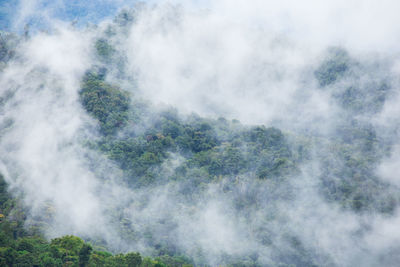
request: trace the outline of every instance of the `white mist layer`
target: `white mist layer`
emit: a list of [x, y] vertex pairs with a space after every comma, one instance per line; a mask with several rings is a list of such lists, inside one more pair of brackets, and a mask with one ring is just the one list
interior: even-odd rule
[[[258, 193], [266, 198], [259, 210], [251, 211], [252, 217], [234, 216], [232, 196], [221, 194], [224, 181], [210, 187], [194, 207], [188, 207], [174, 196], [180, 185], [149, 189], [145, 191], [127, 189], [113, 181], [119, 177], [119, 170], [100, 155], [93, 156], [114, 167], [103, 172], [109, 179], [106, 185], [90, 168], [86, 157], [90, 152], [81, 143], [86, 137], [97, 138], [87, 127], [94, 123], [79, 104], [78, 93], [83, 73], [92, 66], [92, 33], [60, 25], [52, 35], [40, 34], [34, 36], [20, 47], [22, 57], [9, 65], [0, 76], [1, 95], [12, 93], [1, 114], [2, 123], [12, 119], [13, 125], [3, 132], [0, 140], [1, 170], [12, 189], [22, 191], [25, 205], [30, 208], [30, 217], [43, 216], [44, 207], [51, 206], [52, 224], [47, 234], [50, 238], [65, 234], [76, 234], [95, 239], [100, 235], [116, 249], [124, 251], [131, 249], [147, 250], [146, 244], [121, 244], [113, 224], [115, 220], [109, 212], [114, 207], [124, 209], [124, 215], [131, 221], [136, 231], [143, 232], [149, 227], [157, 228], [157, 222], [172, 218], [175, 225], [176, 245], [195, 259], [200, 246], [211, 265], [218, 264], [221, 253], [240, 254], [258, 252], [262, 261], [268, 265], [271, 251], [264, 250], [259, 239], [251, 230], [268, 225], [276, 235], [270, 238], [277, 247], [284, 248], [288, 245], [279, 232], [297, 233], [308, 247], [318, 248], [329, 255], [338, 266], [374, 266], [374, 259], [387, 248], [400, 242], [400, 232], [395, 228], [400, 219], [397, 213], [391, 218], [375, 215], [365, 217], [346, 211], [322, 199], [317, 189], [319, 169], [317, 158], [315, 166], [304, 168], [293, 184], [297, 189], [294, 202], [281, 201], [277, 207], [268, 202], [268, 196], [275, 194], [268, 188], [258, 188]], [[390, 50], [397, 57], [400, 27], [397, 11], [400, 7], [397, 1], [329, 1], [324, 3], [316, 1], [283, 1], [279, 4], [260, 1], [222, 1], [215, 1], [198, 13], [195, 6], [174, 11], [168, 5], [144, 10], [129, 31], [129, 35], [118, 40], [126, 54], [128, 69], [137, 79], [140, 95], [156, 105], [162, 103], [178, 108], [183, 114], [195, 112], [204, 116], [236, 118], [247, 124], [274, 124], [293, 131], [309, 129], [323, 135], [331, 134], [331, 128], [340, 118], [340, 109], [328, 93], [319, 89], [310, 67], [320, 62], [323, 51], [330, 46], [342, 45], [357, 56], [375, 53], [388, 56]], [[399, 187], [398, 170], [400, 155], [398, 148], [380, 166], [378, 173], [381, 178]], [[391, 122], [398, 122], [397, 101], [387, 102], [374, 124], [381, 128], [383, 138], [392, 129]], [[253, 190], [259, 186], [244, 176], [242, 191]], [[365, 237], [353, 238], [366, 222], [372, 229]], [[276, 214], [278, 221], [273, 223], [264, 220], [270, 214]], [[162, 240], [168, 225], [153, 235]], [[137, 204], [142, 199], [147, 199], [145, 208]]]
[[[102, 219], [102, 209], [100, 200], [96, 195], [96, 187], [100, 184], [85, 164], [84, 154], [80, 142], [81, 138], [85, 133], [83, 127], [86, 121], [90, 121], [89, 117], [83, 112], [78, 100], [78, 92], [82, 75], [89, 66], [91, 54], [89, 44], [90, 39], [83, 33], [64, 28], [58, 28], [56, 33], [52, 35], [41, 34], [34, 37], [19, 48], [22, 52], [21, 59], [13, 63], [2, 73], [0, 81], [1, 87], [5, 90], [1, 93], [7, 93], [13, 95], [3, 108], [2, 120], [12, 120], [12, 126], [4, 132], [1, 141], [2, 168], [11, 187], [23, 191], [25, 205], [31, 208], [31, 216], [46, 216], [46, 212], [50, 212], [49, 216], [54, 216], [54, 224], [63, 226], [48, 234], [53, 237], [66, 233], [95, 234]], [[46, 202], [50, 210], [44, 209]]]
[[[194, 111], [207, 116], [226, 116], [250, 123], [269, 123], [273, 120], [289, 120], [292, 124], [297, 118], [292, 118], [294, 111], [287, 108], [294, 106], [302, 110], [302, 115], [319, 115], [321, 121], [326, 121], [333, 112], [327, 100], [313, 89], [316, 85], [302, 82], [309, 79], [305, 67], [320, 60], [323, 50], [330, 46], [342, 46], [357, 54], [374, 53], [398, 53], [399, 31], [397, 15], [393, 11], [400, 5], [394, 1], [385, 1], [379, 4], [374, 1], [329, 1], [324, 3], [316, 1], [281, 1], [277, 3], [262, 1], [237, 1], [233, 4], [229, 1], [215, 1], [202, 12], [176, 11], [167, 5], [155, 10], [151, 10], [141, 16], [137, 26], [133, 27], [126, 49], [132, 71], [139, 70], [139, 86], [146, 97], [157, 103], [167, 103], [186, 112]], [[305, 90], [309, 95], [299, 101]]]

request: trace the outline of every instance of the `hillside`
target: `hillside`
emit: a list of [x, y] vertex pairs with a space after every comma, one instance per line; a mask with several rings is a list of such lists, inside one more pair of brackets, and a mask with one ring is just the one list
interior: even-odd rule
[[[398, 180], [398, 99], [399, 95], [397, 54], [366, 51], [348, 42], [308, 46], [289, 31], [275, 32], [266, 26], [270, 21], [261, 16], [247, 20], [248, 13], [224, 13], [214, 5], [196, 12], [184, 5], [139, 3], [130, 8], [122, 9], [114, 19], [84, 26], [54, 20], [54, 27], [44, 31], [27, 29], [22, 33], [0, 32], [0, 266], [299, 266], [397, 266], [399, 245], [397, 230], [400, 190]], [[253, 6], [247, 12], [258, 14]]]

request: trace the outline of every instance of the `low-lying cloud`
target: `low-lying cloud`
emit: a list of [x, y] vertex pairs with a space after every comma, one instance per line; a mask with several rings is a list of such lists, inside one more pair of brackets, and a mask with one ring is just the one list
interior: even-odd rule
[[[199, 263], [224, 264], [224, 255], [257, 259], [264, 265], [269, 265], [300, 244], [310, 253], [315, 264], [323, 266], [395, 266], [397, 258], [390, 253], [399, 246], [397, 205], [391, 215], [371, 211], [357, 213], [323, 197], [321, 185], [329, 173], [329, 182], [345, 179], [343, 172], [332, 172], [323, 165], [328, 162], [333, 166], [346, 166], [336, 156], [334, 139], [345, 152], [349, 145], [356, 146], [355, 160], [365, 152], [363, 141], [346, 141], [346, 128], [357, 123], [377, 135], [372, 147], [383, 144], [389, 147], [377, 160], [373, 179], [390, 184], [388, 191], [397, 193], [399, 156], [397, 127], [398, 71], [400, 29], [397, 11], [400, 4], [395, 1], [283, 1], [276, 3], [261, 1], [234, 1], [219, 0], [214, 2], [164, 3], [136, 5], [133, 21], [118, 27], [118, 21], [105, 20], [96, 27], [77, 27], [53, 17], [51, 10], [60, 7], [63, 1], [55, 2], [46, 10], [40, 1], [20, 1], [22, 8], [15, 20], [15, 27], [21, 28], [30, 16], [39, 16], [51, 24], [51, 33], [39, 32], [21, 38], [15, 57], [0, 73], [1, 98], [0, 169], [12, 189], [19, 193], [29, 213], [27, 225], [42, 221], [48, 224], [46, 234], [50, 238], [66, 234], [77, 234], [93, 241], [102, 241], [115, 251], [138, 250], [146, 254], [152, 254], [151, 240], [182, 251]], [[184, 117], [194, 112], [204, 117], [238, 119], [245, 125], [263, 124], [282, 128], [294, 144], [302, 138], [313, 144], [308, 160], [299, 163], [299, 170], [278, 184], [270, 180], [258, 180], [252, 172], [231, 177], [227, 176], [207, 185], [193, 185], [206, 188], [188, 197], [181, 193], [189, 182], [172, 180], [165, 184], [146, 188], [133, 188], [126, 185], [123, 172], [115, 163], [100, 152], [89, 149], [85, 141], [100, 139], [95, 120], [86, 113], [79, 100], [79, 90], [86, 71], [102, 64], [109, 68], [106, 81], [119, 84], [134, 97], [148, 102], [151, 110], [163, 105], [175, 107]], [[321, 85], [315, 72], [338, 46], [345, 50], [351, 60], [348, 71], [331, 84]], [[96, 58], [94, 44], [98, 38], [107, 38], [119, 57], [114, 69]], [[160, 170], [160, 177], [170, 175], [185, 161], [185, 156], [172, 153]], [[376, 98], [362, 92], [380, 86], [384, 89], [382, 104], [372, 108]], [[237, 199], [253, 199], [246, 209], [237, 209]], [[357, 96], [344, 103], [339, 96], [353, 93]], [[126, 223], [126, 229], [116, 225], [123, 219]], [[137, 241], [130, 242], [127, 233]]]

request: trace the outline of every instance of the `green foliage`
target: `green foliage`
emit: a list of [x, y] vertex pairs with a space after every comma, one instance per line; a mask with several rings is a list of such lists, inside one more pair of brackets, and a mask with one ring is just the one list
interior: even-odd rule
[[0, 262], [4, 263], [9, 266], [12, 266], [16, 260], [16, 259], [18, 256], [18, 254], [16, 250], [11, 247], [1, 247], [0, 250]]
[[154, 266], [159, 266], [178, 267], [189, 267], [194, 266], [190, 264], [190, 260], [187, 259], [187, 258], [180, 256], [172, 257], [168, 255], [162, 255], [162, 256], [155, 258], [156, 262]]
[[328, 58], [324, 61], [322, 63], [319, 67], [314, 73], [321, 87], [327, 86], [332, 84], [339, 80], [348, 71], [351, 62], [348, 53], [344, 50], [340, 48], [332, 48], [329, 52]]
[[269, 147], [274, 148], [280, 148], [285, 146], [284, 136], [283, 134], [279, 129], [275, 128], [266, 128], [263, 126], [259, 127], [255, 127], [249, 131], [245, 134], [248, 140], [251, 142], [255, 143], [264, 149]]
[[[135, 15], [134, 17], [135, 10], [122, 9], [120, 12], [115, 18], [114, 20], [118, 25], [123, 26], [131, 25], [134, 21], [135, 19]], [[136, 6], [138, 6], [137, 4]]]
[[[129, 183], [136, 186], [147, 186], [155, 183], [166, 182], [170, 179], [186, 180], [188, 176], [192, 177], [192, 186], [210, 182], [220, 176], [233, 176], [251, 172], [255, 172], [257, 177], [263, 179], [289, 175], [296, 169], [295, 160], [284, 135], [278, 128], [267, 128], [263, 126], [247, 129], [235, 123], [232, 127], [225, 119], [213, 120], [205, 120], [194, 115], [186, 121], [180, 120], [174, 111], [168, 111], [160, 114], [160, 119], [156, 121], [141, 134], [113, 140], [112, 138], [105, 139], [93, 147], [101, 150], [113, 160], [115, 160], [126, 173]], [[178, 167], [171, 177], [159, 177], [159, 167], [171, 157], [171, 152], [184, 156], [185, 162]]]
[[125, 260], [127, 264], [128, 267], [137, 267], [141, 266], [142, 262], [142, 258], [140, 254], [141, 253], [137, 253], [131, 252], [132, 253], [127, 253], [125, 256]]
[[95, 44], [96, 52], [97, 50], [97, 55], [99, 56], [100, 60], [104, 62], [105, 63], [111, 63], [112, 56], [113, 56], [116, 51], [115, 50], [109, 43], [106, 39], [98, 39]]
[[2, 63], [6, 63], [12, 59], [15, 55], [15, 50], [18, 43], [18, 37], [15, 35], [11, 33], [0, 31], [0, 71], [2, 66]]
[[80, 91], [80, 97], [82, 105], [87, 111], [90, 114], [99, 121], [101, 133], [105, 135], [112, 135], [126, 124], [128, 117], [128, 111], [130, 103], [129, 93], [123, 91], [117, 87], [111, 85], [104, 81], [102, 77], [97, 74], [91, 73], [87, 73], [83, 81], [82, 87]]
[[344, 91], [336, 93], [334, 96], [342, 107], [346, 110], [352, 113], [374, 114], [381, 110], [387, 95], [390, 89], [389, 85], [384, 81], [375, 82], [374, 80], [369, 83], [365, 84], [353, 84], [348, 86]]
[[[332, 96], [344, 110], [352, 114], [374, 114], [381, 110], [384, 103], [391, 88], [387, 75], [383, 75], [376, 70], [387, 68], [386, 66], [375, 66], [379, 63], [372, 63], [368, 62], [364, 63], [359, 62], [352, 58], [345, 50], [338, 48], [332, 48], [328, 53], [327, 57], [314, 73], [321, 87], [325, 87], [329, 85], [336, 85], [329, 88]], [[340, 79], [343, 83], [336, 84]]]
[[78, 255], [79, 251], [80, 251], [84, 244], [84, 241], [80, 238], [75, 236], [69, 235], [71, 236], [65, 236], [60, 238], [56, 238], [51, 241], [51, 245], [58, 249], [60, 250], [58, 251], [65, 251], [72, 252], [73, 255]]
[[[19, 238], [16, 240], [11, 239], [0, 247], [0, 266], [19, 266], [24, 267], [39, 266], [43, 267], [74, 266], [86, 266], [95, 267], [93, 266], [116, 267], [167, 266], [160, 260], [153, 260], [147, 257], [148, 261], [143, 261], [141, 255], [136, 252], [132, 252], [125, 254], [112, 255], [111, 253], [100, 251], [93, 251], [92, 246], [76, 236], [66, 236], [54, 239], [50, 243], [39, 237], [32, 236], [30, 237]], [[169, 262], [187, 263], [181, 259], [168, 258]], [[174, 264], [169, 266], [183, 266]]]
[[[13, 203], [13, 205], [17, 202], [7, 191], [7, 186], [2, 176], [0, 176], [0, 206], [3, 217], [0, 218], [0, 266], [13, 266], [30, 267], [34, 266], [47, 267], [51, 267], [72, 266], [76, 267], [85, 266], [96, 267], [100, 266], [109, 267], [113, 266], [117, 267], [162, 266], [183, 266], [181, 265], [165, 265], [161, 259], [153, 260], [150, 258], [143, 259], [139, 252], [132, 252], [125, 254], [120, 254], [114, 255], [108, 252], [94, 250], [90, 244], [85, 242], [80, 238], [75, 236], [69, 235], [53, 239], [50, 243], [38, 235], [30, 235], [26, 232], [21, 230], [24, 221], [10, 221], [8, 218], [10, 212], [14, 212], [13, 208], [18, 210], [18, 206], [14, 206], [10, 210], [6, 204]], [[169, 262], [173, 262], [185, 264], [188, 262], [181, 258], [168, 257], [163, 259]]]
[[195, 127], [187, 125], [183, 127], [183, 133], [176, 138], [177, 144], [184, 150], [191, 151], [195, 153], [203, 151], [209, 150], [216, 146], [218, 142], [214, 136], [211, 126], [206, 123], [203, 123], [198, 126], [197, 125], [193, 126]]
[[90, 255], [93, 249], [89, 244], [83, 244], [79, 252], [79, 265], [80, 267], [84, 267], [87, 266], [90, 258]]
[[[378, 138], [374, 127], [363, 119], [355, 119], [359, 114], [367, 116], [380, 111], [390, 90], [390, 84], [384, 79], [364, 79], [366, 70], [343, 49], [333, 48], [313, 74], [320, 87], [327, 91], [342, 109], [342, 116], [331, 137], [321, 138], [312, 136], [292, 137], [278, 128], [262, 126], [246, 127], [237, 121], [207, 119], [194, 115], [184, 118], [180, 117], [175, 110], [152, 112], [140, 111], [141, 117], [131, 119], [134, 113], [131, 95], [117, 86], [104, 81], [108, 69], [123, 64], [118, 62], [118, 51], [106, 37], [96, 40], [94, 45], [100, 67], [84, 76], [79, 93], [81, 105], [98, 123], [101, 136], [97, 141], [87, 140], [88, 147], [103, 153], [123, 170], [128, 185], [136, 188], [164, 184], [180, 187], [175, 197], [190, 205], [195, 198], [212, 186], [220, 186], [223, 196], [231, 197], [233, 203], [231, 212], [236, 215], [243, 215], [244, 220], [265, 202], [273, 203], [281, 199], [289, 199], [292, 195], [290, 181], [295, 178], [302, 162], [309, 163], [311, 151], [315, 151], [321, 170], [319, 189], [321, 194], [326, 200], [337, 203], [344, 209], [359, 213], [368, 212], [394, 213], [399, 202], [399, 192], [377, 177], [375, 171], [383, 154], [389, 150]], [[118, 211], [114, 211], [122, 233], [143, 237], [154, 250], [155, 258], [143, 257], [137, 252], [116, 255], [106, 252], [93, 250], [92, 245], [75, 236], [64, 236], [48, 242], [24, 228], [25, 212], [17, 201], [8, 194], [6, 181], [0, 176], [0, 266], [149, 266], [153, 267], [172, 266], [187, 267], [193, 265], [193, 260], [180, 255], [181, 251], [170, 244], [158, 242], [149, 230], [142, 233], [130, 229], [133, 223], [122, 217]], [[317, 254], [294, 236], [288, 234], [281, 242], [287, 243], [288, 251], [279, 251], [271, 256], [278, 266], [317, 266], [316, 259], [324, 266], [330, 266], [331, 262]], [[238, 256], [232, 255], [223, 255], [224, 261], [230, 266], [260, 266], [255, 255]], [[273, 245], [273, 232], [266, 227], [254, 231], [261, 244], [270, 249]], [[0, 38], [0, 61], [5, 64], [14, 54], [10, 41]], [[134, 22], [133, 12], [122, 11], [115, 21], [123, 27]], [[157, 225], [174, 228], [173, 223], [162, 221]], [[276, 216], [272, 212], [266, 220], [266, 224]], [[110, 27], [106, 34], [110, 36], [116, 32]], [[134, 203], [145, 207], [147, 203]], [[266, 191], [257, 191], [260, 187]]]

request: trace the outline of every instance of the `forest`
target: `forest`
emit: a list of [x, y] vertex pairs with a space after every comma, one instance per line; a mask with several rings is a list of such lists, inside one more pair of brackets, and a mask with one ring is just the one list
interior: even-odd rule
[[[192, 30], [184, 46], [195, 46], [175, 58], [177, 66], [167, 62], [172, 55], [164, 54], [163, 47], [177, 49], [172, 37], [186, 36], [184, 8], [172, 5], [163, 6], [165, 13], [142, 3], [130, 9], [123, 9], [111, 20], [81, 29], [71, 24], [53, 31], [15, 33], [0, 31], [0, 151], [0, 236], [0, 266], [141, 266], [145, 267], [233, 266], [396, 266], [400, 246], [396, 234], [389, 238], [398, 220], [400, 187], [391, 177], [396, 176], [398, 125], [394, 99], [398, 97], [398, 80], [391, 70], [394, 59], [376, 56], [361, 56], [345, 46], [332, 45], [324, 48], [315, 61], [306, 62], [298, 71], [300, 78], [287, 86], [282, 81], [291, 77], [286, 72], [295, 65], [280, 58], [272, 64], [271, 54], [253, 54], [230, 69], [231, 61], [220, 58], [222, 67], [204, 64], [201, 53], [210, 61], [208, 47], [219, 50], [222, 45], [205, 40], [205, 47], [191, 44]], [[248, 111], [252, 118], [270, 113], [272, 118], [259, 123], [237, 118], [228, 111], [236, 105], [239, 113]], [[276, 84], [281, 87], [276, 95], [267, 93], [265, 103], [272, 104], [252, 114], [251, 106], [257, 107], [264, 94], [256, 90], [272, 90]], [[250, 91], [255, 87], [255, 99], [245, 94], [235, 98], [218, 90]], [[284, 42], [274, 39], [270, 48], [293, 49]], [[197, 103], [189, 113], [185, 109], [192, 101], [188, 95], [194, 95]], [[41, 46], [48, 47], [54, 59], [48, 59]], [[172, 103], [157, 103], [161, 95]], [[240, 97], [252, 100], [243, 107]], [[163, 92], [171, 86], [188, 87]], [[290, 104], [276, 107], [271, 102], [281, 102]], [[157, 48], [155, 42], [161, 42], [161, 48]], [[156, 16], [156, 22], [147, 19]]]

